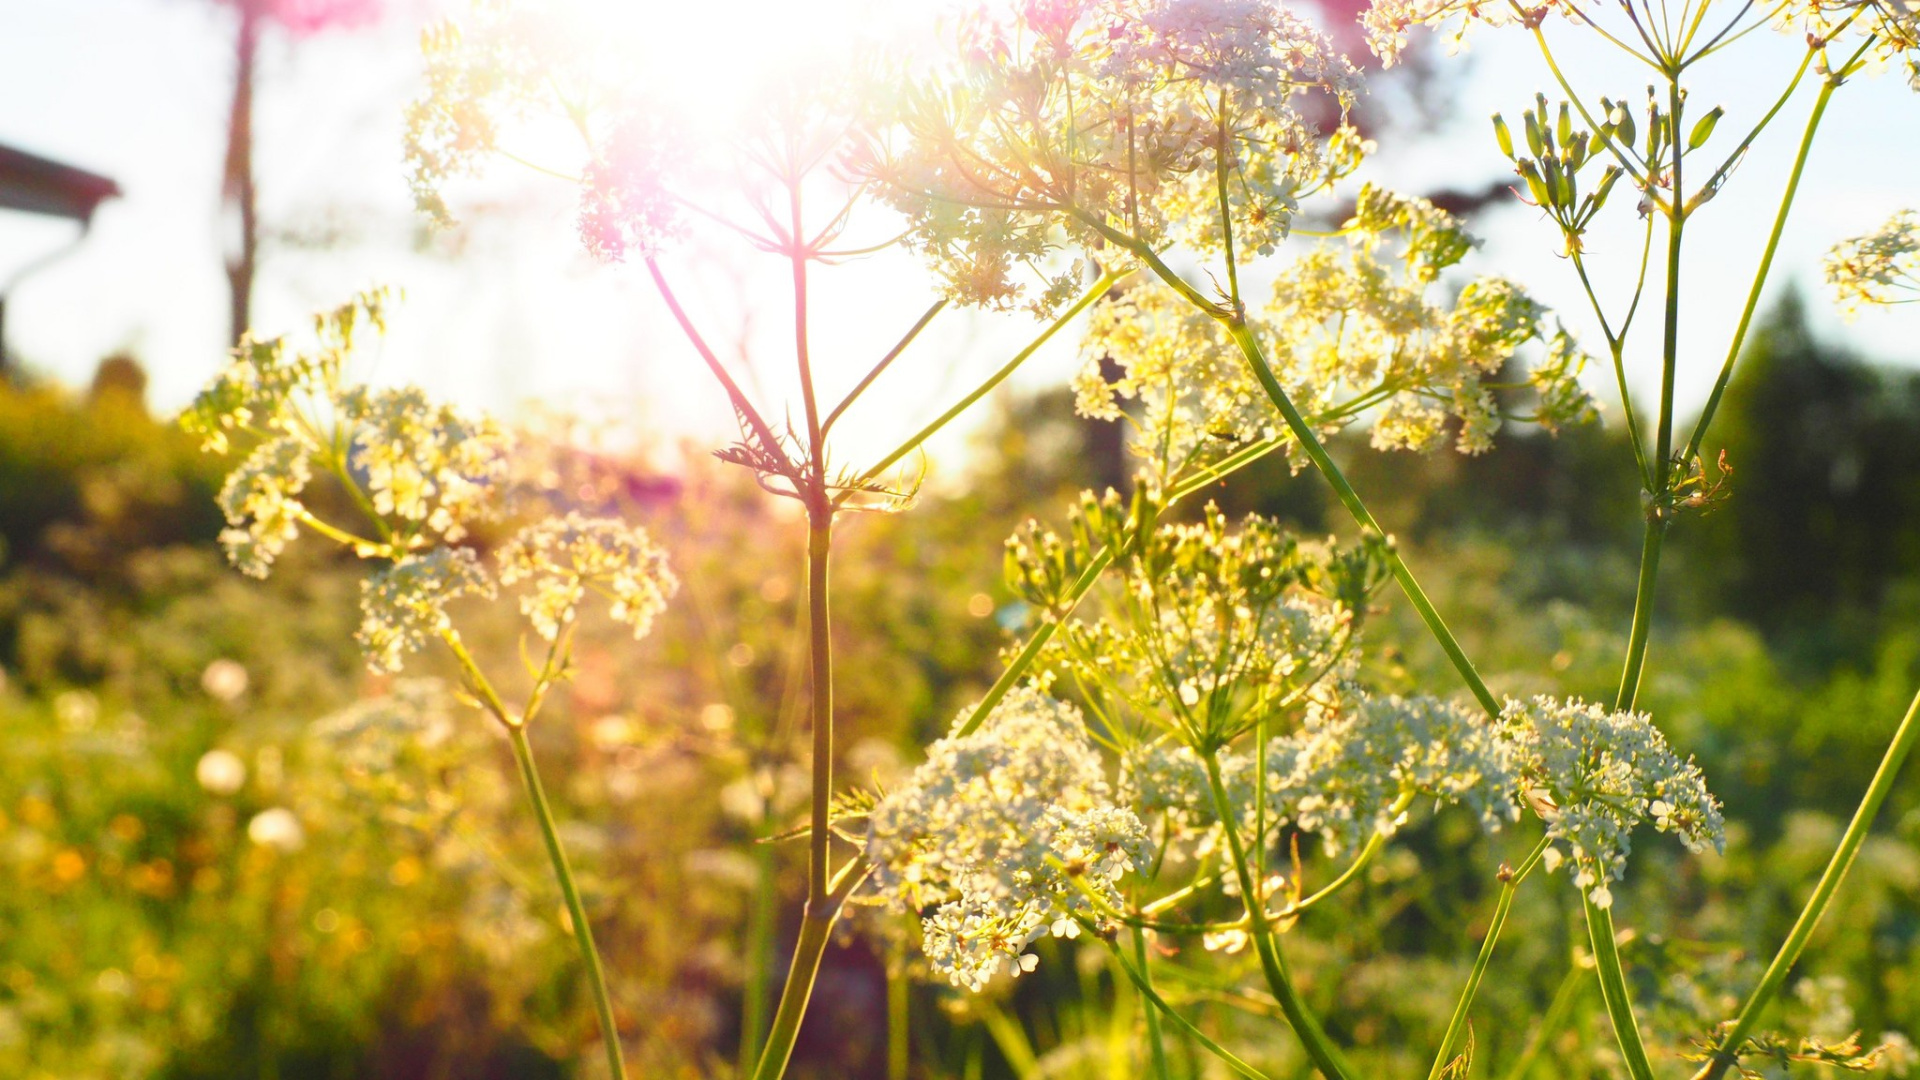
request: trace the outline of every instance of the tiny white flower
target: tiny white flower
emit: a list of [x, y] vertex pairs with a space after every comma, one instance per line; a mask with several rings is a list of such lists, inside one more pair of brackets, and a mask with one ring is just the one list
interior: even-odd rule
[[234, 795], [245, 783], [248, 768], [236, 754], [224, 749], [215, 749], [204, 753], [195, 766], [195, 779], [205, 791], [217, 796]]
[[280, 807], [274, 807], [256, 814], [248, 823], [247, 832], [249, 839], [255, 844], [284, 853], [292, 853], [304, 846], [305, 832], [298, 819], [290, 810]]

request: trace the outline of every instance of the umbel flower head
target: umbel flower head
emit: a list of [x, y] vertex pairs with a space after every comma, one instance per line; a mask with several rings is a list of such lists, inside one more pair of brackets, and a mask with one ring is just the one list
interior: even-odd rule
[[541, 636], [551, 642], [575, 616], [578, 603], [590, 589], [608, 597], [612, 619], [632, 627], [636, 638], [644, 637], [679, 585], [662, 552], [644, 530], [617, 520], [589, 518], [572, 511], [562, 518], [544, 520], [519, 531], [498, 553], [503, 584], [529, 583], [530, 589], [520, 600], [521, 610]]
[[440, 23], [423, 35], [427, 91], [407, 109], [406, 156], [416, 207], [438, 226], [454, 222], [442, 190], [450, 179], [477, 174], [528, 119], [560, 119], [583, 139], [578, 227], [584, 244], [594, 255], [616, 261], [630, 252], [647, 256], [679, 235], [684, 225], [666, 186], [671, 165], [678, 156], [663, 113], [645, 107], [621, 40], [601, 26], [606, 12], [580, 0], [477, 0], [464, 18]]
[[1225, 746], [1262, 717], [1287, 714], [1316, 686], [1341, 672], [1355, 631], [1355, 604], [1377, 581], [1378, 564], [1364, 556], [1350, 558], [1320, 545], [1304, 545], [1274, 522], [1253, 515], [1236, 524], [1211, 505], [1199, 523], [1161, 525], [1141, 541], [1127, 561], [1111, 611], [1103, 618], [1068, 623], [1048, 656], [1079, 679], [1178, 742], [1201, 752]]
[[[1678, 759], [1646, 714], [1608, 711], [1598, 705], [1541, 696], [1526, 702], [1508, 701], [1500, 719], [1512, 743], [1522, 784], [1547, 825], [1547, 838], [1565, 847], [1575, 862], [1575, 879], [1598, 907], [1609, 907], [1613, 899], [1606, 882], [1623, 876], [1633, 828], [1650, 816], [1659, 831], [1675, 833], [1692, 852], [1724, 849], [1724, 826], [1720, 804], [1707, 790], [1703, 774], [1693, 761]], [[1549, 869], [1560, 859], [1557, 853], [1549, 859]]]
[[878, 892], [903, 911], [922, 912], [923, 948], [934, 970], [955, 984], [977, 990], [1002, 969], [1014, 975], [1031, 970], [1037, 960], [1027, 947], [1044, 935], [1075, 936], [1079, 918], [1099, 918], [1099, 904], [1119, 904], [1118, 879], [1149, 858], [1147, 831], [1131, 810], [1115, 806], [1102, 764], [1078, 710], [1027, 684], [1010, 691], [971, 735], [945, 737], [929, 747], [926, 761], [871, 811], [866, 846]]
[[496, 421], [452, 406], [433, 403], [416, 388], [374, 389], [348, 382], [345, 369], [357, 351], [362, 327], [384, 328], [386, 293], [375, 290], [316, 318], [313, 344], [299, 349], [284, 338], [243, 341], [229, 364], [182, 417], [182, 425], [200, 437], [205, 450], [224, 453], [235, 435], [260, 442], [228, 479], [218, 499], [228, 524], [221, 538], [233, 562], [246, 573], [262, 578], [301, 525], [317, 521], [300, 498], [316, 473], [331, 473], [364, 489], [380, 537], [361, 543], [359, 554], [392, 557], [464, 538], [470, 525], [497, 517], [503, 509], [513, 439]]
[[[362, 622], [357, 636], [374, 670], [399, 671], [407, 654], [454, 632], [446, 606], [461, 596], [495, 596], [497, 582], [474, 550], [459, 545], [473, 525], [502, 517], [511, 503], [513, 438], [497, 421], [430, 400], [418, 387], [374, 389], [346, 378], [360, 325], [384, 326], [384, 293], [370, 293], [317, 319], [317, 347], [300, 351], [281, 339], [247, 343], [181, 420], [210, 450], [225, 451], [234, 435], [261, 440], [224, 484], [219, 501], [228, 522], [221, 539], [238, 568], [260, 577], [303, 527], [385, 564], [361, 586]], [[612, 616], [643, 636], [678, 584], [645, 531], [623, 522], [571, 514], [522, 528], [499, 552], [501, 582], [530, 586], [520, 605], [540, 636], [554, 641], [589, 590], [607, 596]], [[331, 475], [345, 485], [367, 520], [353, 527], [320, 519], [300, 498], [316, 475]]]
[[1842, 311], [1851, 318], [1864, 306], [1920, 302], [1920, 215], [1911, 210], [1896, 213], [1875, 231], [1837, 244], [1824, 259], [1825, 279], [1835, 289]]
[[[983, 15], [963, 25], [959, 65], [907, 91], [885, 130], [853, 162], [911, 222], [912, 238], [962, 302], [1001, 307], [1025, 301], [1044, 311], [1070, 294], [1046, 259], [1064, 238], [1074, 245], [1098, 245], [1118, 237], [1158, 248], [1179, 241], [1212, 252], [1225, 244], [1218, 185], [1224, 179], [1238, 258], [1269, 250], [1284, 237], [1300, 196], [1357, 163], [1362, 145], [1342, 121], [1357, 88], [1357, 73], [1317, 29], [1272, 0], [1025, 0], [1004, 17]], [[1044, 285], [1036, 299], [1017, 278], [1035, 272]], [[1341, 126], [1330, 139], [1320, 131], [1320, 113]]]
[[1430, 697], [1374, 696], [1362, 693], [1333, 707], [1314, 710], [1300, 731], [1274, 740], [1268, 750], [1268, 779], [1276, 812], [1302, 831], [1319, 834], [1329, 856], [1356, 849], [1375, 836], [1391, 837], [1404, 822], [1403, 799], [1420, 794], [1471, 808], [1489, 831], [1519, 817], [1518, 764], [1515, 747], [1476, 711]]
[[[1374, 410], [1371, 438], [1375, 448], [1432, 451], [1451, 439], [1462, 453], [1488, 450], [1503, 413], [1490, 388], [1498, 372], [1531, 341], [1547, 344], [1529, 379], [1537, 404], [1528, 418], [1551, 430], [1593, 417], [1591, 401], [1577, 379], [1586, 361], [1568, 335], [1551, 327], [1548, 310], [1511, 281], [1489, 277], [1472, 279], [1442, 303], [1437, 280], [1477, 245], [1457, 219], [1426, 201], [1365, 185], [1340, 242], [1322, 242], [1278, 274], [1269, 304], [1247, 317], [1285, 390], [1323, 439]], [[1078, 411], [1096, 419], [1125, 419], [1137, 428], [1133, 447], [1166, 477], [1280, 432], [1277, 415], [1220, 323], [1160, 283], [1148, 279], [1094, 309], [1083, 348], [1084, 366], [1074, 382]], [[1131, 413], [1122, 404], [1130, 399], [1141, 404]]]

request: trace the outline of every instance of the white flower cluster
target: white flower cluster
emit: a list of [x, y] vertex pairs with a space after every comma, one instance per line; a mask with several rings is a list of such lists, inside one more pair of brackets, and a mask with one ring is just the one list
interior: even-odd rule
[[[1005, 307], [1023, 297], [1014, 272], [1041, 264], [1064, 227], [1075, 243], [1097, 244], [1104, 229], [1159, 248], [1172, 240], [1218, 251], [1225, 239], [1217, 184], [1224, 173], [1237, 258], [1267, 252], [1284, 236], [1300, 195], [1357, 165], [1363, 143], [1344, 125], [1329, 139], [1293, 103], [1308, 91], [1325, 95], [1342, 117], [1356, 92], [1358, 72], [1334, 51], [1327, 37], [1271, 0], [1084, 0], [1019, 4], [1004, 18], [983, 15], [966, 24], [962, 69], [904, 94], [896, 125], [864, 151], [857, 165], [912, 222], [912, 238], [963, 302]], [[1068, 294], [1053, 277], [1035, 306], [1049, 308]]]
[[[1170, 835], [1205, 833], [1218, 823], [1218, 815], [1209, 788], [1205, 764], [1192, 749], [1171, 740], [1159, 740], [1131, 746], [1122, 756], [1119, 789], [1123, 800], [1145, 821], [1164, 820]], [[1225, 749], [1218, 753], [1218, 762], [1230, 805], [1235, 808], [1238, 826], [1249, 834], [1256, 828], [1257, 812], [1254, 784], [1256, 764], [1252, 756]]]
[[[1533, 419], [1550, 429], [1591, 418], [1591, 402], [1577, 378], [1586, 360], [1564, 332], [1549, 336], [1546, 309], [1513, 283], [1497, 278], [1472, 279], [1446, 304], [1431, 297], [1441, 272], [1459, 262], [1476, 244], [1456, 219], [1424, 200], [1365, 186], [1342, 243], [1324, 243], [1304, 253], [1276, 278], [1271, 302], [1248, 318], [1288, 395], [1325, 437], [1374, 407], [1380, 411], [1371, 436], [1376, 448], [1430, 451], [1445, 443], [1451, 428], [1461, 452], [1488, 450], [1501, 416], [1488, 384], [1526, 343], [1547, 340], [1547, 354], [1529, 378], [1538, 401]], [[1278, 432], [1278, 416], [1220, 323], [1159, 283], [1142, 281], [1116, 300], [1095, 307], [1083, 347], [1083, 367], [1074, 383], [1080, 413], [1105, 420], [1127, 417], [1122, 400], [1140, 400], [1135, 448], [1169, 474], [1205, 455], [1223, 453]]]
[[[1646, 714], [1609, 711], [1597, 705], [1541, 696], [1528, 702], [1508, 701], [1501, 718], [1506, 738], [1513, 742], [1527, 799], [1541, 810], [1550, 840], [1565, 844], [1576, 864], [1575, 881], [1598, 907], [1609, 907], [1613, 899], [1606, 882], [1621, 878], [1629, 851], [1631, 829], [1650, 816], [1659, 831], [1675, 833], [1692, 852], [1724, 848], [1724, 827], [1720, 808], [1694, 761], [1678, 759]], [[1549, 859], [1549, 870], [1558, 862], [1557, 854]]]
[[[317, 319], [317, 348], [296, 352], [282, 340], [247, 343], [181, 421], [211, 450], [223, 452], [236, 432], [262, 440], [224, 484], [219, 501], [229, 525], [221, 536], [232, 560], [245, 572], [262, 577], [303, 525], [388, 565], [362, 584], [362, 620], [357, 637], [374, 670], [399, 671], [407, 654], [453, 629], [445, 607], [458, 596], [495, 596], [496, 582], [473, 549], [451, 546], [466, 538], [472, 525], [502, 516], [512, 484], [514, 439], [492, 419], [433, 402], [418, 388], [373, 389], [344, 380], [359, 324], [383, 328], [384, 293], [371, 293]], [[524, 528], [499, 551], [501, 582], [532, 586], [520, 605], [538, 633], [552, 641], [589, 590], [609, 598], [612, 616], [643, 637], [678, 585], [662, 554], [643, 530], [618, 521], [569, 515]], [[317, 472], [336, 474], [372, 520], [374, 534], [365, 537], [314, 516], [300, 498]]]
[[287, 544], [296, 538], [306, 510], [300, 498], [312, 476], [309, 450], [297, 439], [285, 436], [264, 441], [226, 478], [217, 500], [227, 524], [218, 537], [233, 564], [249, 576], [264, 578]]
[[678, 155], [659, 111], [642, 108], [629, 41], [606, 32], [604, 7], [580, 0], [477, 0], [463, 18], [441, 22], [423, 35], [426, 91], [406, 112], [406, 158], [417, 208], [440, 225], [454, 220], [441, 191], [447, 180], [479, 172], [483, 159], [499, 151], [503, 135], [512, 143], [516, 125], [534, 117], [563, 118], [584, 137], [578, 225], [583, 244], [594, 254], [613, 261], [632, 251], [647, 256], [680, 234], [683, 223], [665, 184]]
[[1396, 806], [1403, 797], [1419, 794], [1466, 806], [1477, 813], [1486, 829], [1495, 830], [1520, 816], [1515, 748], [1476, 711], [1431, 697], [1374, 696], [1361, 694], [1332, 708], [1313, 710], [1299, 732], [1273, 740], [1268, 750], [1268, 781], [1277, 813], [1303, 831], [1319, 834], [1330, 856], [1362, 846], [1373, 836], [1391, 837], [1405, 821], [1404, 810]]
[[472, 550], [465, 548], [440, 548], [428, 552], [404, 554], [361, 584], [362, 621], [356, 636], [369, 666], [376, 671], [397, 672], [403, 668], [405, 656], [448, 632], [453, 625], [445, 609], [448, 603], [463, 595], [493, 597], [496, 588]]
[[393, 519], [410, 533], [422, 526], [453, 543], [465, 537], [468, 524], [498, 516], [509, 475], [512, 439], [494, 420], [430, 401], [417, 387], [377, 390], [357, 385], [338, 394], [336, 416], [351, 437], [351, 465], [365, 475], [368, 494], [377, 513]]
[[233, 562], [247, 574], [263, 578], [302, 524], [316, 523], [301, 498], [316, 472], [332, 472], [357, 485], [353, 472], [363, 475], [366, 495], [379, 522], [381, 541], [359, 554], [393, 557], [464, 537], [470, 524], [497, 516], [502, 507], [513, 441], [492, 419], [430, 402], [418, 388], [375, 390], [345, 382], [344, 369], [353, 356], [360, 324], [383, 328], [385, 295], [374, 291], [317, 318], [314, 346], [297, 351], [283, 339], [242, 343], [230, 363], [181, 419], [209, 451], [225, 453], [234, 434], [247, 434], [261, 441], [228, 478], [218, 499], [228, 524], [220, 537]]
[[1067, 624], [1055, 656], [1086, 683], [1107, 687], [1150, 723], [1192, 748], [1224, 746], [1264, 715], [1298, 701], [1312, 687], [1340, 672], [1353, 634], [1353, 611], [1341, 600], [1339, 561], [1317, 548], [1303, 549], [1292, 536], [1272, 521], [1250, 516], [1235, 527], [1211, 505], [1200, 523], [1161, 526], [1130, 560], [1112, 617]]
[[1793, 35], [1835, 42], [1845, 29], [1860, 38], [1870, 38], [1869, 56], [1876, 65], [1897, 64], [1903, 69], [1910, 87], [1920, 92], [1920, 4], [1910, 0], [1794, 0], [1774, 10], [1774, 28]]
[[1087, 892], [1117, 906], [1119, 878], [1149, 858], [1147, 832], [1131, 810], [1115, 807], [1100, 757], [1092, 746], [1079, 711], [1030, 685], [1011, 690], [973, 734], [942, 739], [929, 747], [927, 760], [871, 811], [866, 847], [879, 891], [904, 911], [930, 910], [923, 919], [923, 946], [932, 967], [956, 985], [978, 990], [1003, 967], [1013, 975], [1032, 969], [1036, 960], [1026, 947], [1043, 935], [1072, 936], [1079, 931], [1075, 917], [1098, 917]]
[[530, 583], [531, 589], [520, 601], [521, 610], [542, 637], [552, 642], [564, 624], [575, 618], [577, 605], [589, 589], [607, 596], [613, 620], [633, 627], [635, 638], [644, 637], [679, 585], [662, 552], [643, 529], [617, 520], [588, 518], [571, 511], [566, 517], [541, 521], [518, 532], [498, 553], [502, 584]]
[[[1485, 4], [1467, 0], [1375, 0], [1361, 15], [1360, 20], [1370, 48], [1386, 68], [1391, 68], [1402, 58], [1409, 43], [1408, 31], [1415, 26], [1439, 27], [1451, 21], [1453, 25], [1448, 35], [1449, 51], [1458, 51], [1464, 44], [1469, 27], [1475, 23], [1496, 27], [1521, 21], [1525, 14], [1508, 4]], [[1538, 7], [1542, 14], [1556, 6], [1552, 0]]]
[[1837, 244], [1824, 259], [1825, 279], [1836, 291], [1843, 313], [1853, 318], [1863, 306], [1920, 302], [1920, 214], [1910, 210], [1896, 213], [1875, 231]]

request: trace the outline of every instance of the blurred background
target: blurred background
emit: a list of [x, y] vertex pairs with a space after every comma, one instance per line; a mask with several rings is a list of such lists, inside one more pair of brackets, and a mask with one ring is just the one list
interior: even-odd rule
[[[536, 838], [518, 812], [510, 762], [479, 716], [451, 699], [429, 660], [412, 680], [368, 676], [352, 645], [359, 568], [309, 548], [261, 584], [224, 565], [213, 498], [227, 463], [200, 455], [169, 419], [217, 369], [240, 327], [280, 333], [374, 281], [407, 291], [373, 372], [569, 435], [560, 463], [576, 505], [641, 520], [667, 545], [686, 587], [657, 633], [638, 649], [612, 626], [585, 635], [579, 676], [537, 734], [581, 864], [641, 1076], [724, 1076], [744, 1052], [785, 967], [805, 855], [771, 843], [801, 809], [798, 523], [705, 453], [729, 436], [727, 410], [642, 279], [579, 253], [565, 187], [509, 172], [471, 187], [461, 228], [433, 234], [412, 213], [401, 162], [401, 108], [419, 91], [418, 31], [442, 9], [425, 0], [0, 0], [0, 880], [0, 1075], [53, 1078], [589, 1076], [594, 1025]], [[1618, 903], [1657, 1039], [1677, 1047], [1726, 1014], [1791, 920], [1920, 677], [1920, 316], [1911, 308], [1840, 323], [1817, 280], [1820, 253], [1920, 198], [1920, 113], [1895, 76], [1846, 87], [1822, 136], [1765, 307], [1711, 444], [1735, 465], [1731, 500], [1673, 533], [1646, 704], [1728, 804], [1728, 855], [1692, 861], [1648, 837]], [[911, 513], [858, 520], [837, 557], [843, 775], [885, 781], [989, 683], [1022, 615], [999, 582], [999, 540], [1028, 515], [1056, 518], [1081, 487], [1125, 486], [1130, 469], [1116, 427], [1077, 419], [1062, 385], [1078, 359], [1065, 341], [933, 447], [930, 492]], [[1499, 692], [1607, 695], [1630, 613], [1640, 511], [1617, 405], [1603, 424], [1550, 439], [1512, 429], [1482, 458], [1379, 456], [1352, 439], [1337, 449]], [[1445, 814], [1420, 824], [1365, 885], [1342, 932], [1302, 928], [1296, 962], [1345, 1043], [1407, 1073], [1442, 1026], [1487, 914], [1495, 868], [1517, 843]], [[1488, 240], [1471, 264], [1522, 279], [1596, 342], [1576, 286], [1531, 212], [1508, 194], [1485, 114], [1518, 111], [1548, 79], [1526, 41], [1485, 35], [1460, 59], [1431, 44], [1374, 85], [1361, 116], [1384, 149], [1368, 176], [1457, 205]], [[1920, 1028], [1920, 795], [1899, 787], [1804, 969], [1783, 1022], [1877, 1035]], [[910, 1076], [1131, 1076], [1110, 976], [1070, 957], [980, 998], [916, 987]], [[1562, 889], [1527, 889], [1510, 940], [1518, 976], [1483, 990], [1481, 1053], [1537, 1076], [1607, 1075], [1611, 1052]], [[809, 6], [755, 2], [716, 22], [696, 5], [623, 4], [639, 62], [677, 63], [696, 100], [738, 65], [850, 25], [912, 50], [941, 32], [921, 5], [852, 0]], [[1683, 406], [1696, 408], [1717, 365], [1810, 95], [1805, 87], [1702, 222], [1688, 289]], [[886, 1077], [886, 995], [906, 967], [887, 928], [859, 919], [829, 959], [795, 1075]], [[1032, 333], [1021, 319], [951, 314], [925, 342], [913, 377], [880, 385], [848, 453], [894, 444]], [[928, 301], [932, 285], [901, 255], [853, 265], [823, 289], [824, 380], [849, 382]], [[699, 314], [776, 402], [787, 383], [756, 345], [788, 317], [745, 257], [699, 247], [676, 256]], [[1347, 526], [1316, 479], [1272, 467], [1239, 477], [1216, 498], [1324, 534]], [[1388, 596], [1376, 676], [1395, 687], [1450, 688], [1444, 660]], [[1704, 72], [1696, 93], [1742, 115], [1770, 103], [1799, 44], [1783, 37], [1734, 70]], [[1199, 996], [1186, 1003], [1280, 1076], [1297, 1067], [1270, 1024]], [[1631, 95], [1634, 73], [1569, 40], [1566, 63]], [[476, 609], [480, 640], [510, 663], [513, 621]], [[1553, 1007], [1570, 1019], [1539, 1041], [1535, 1021]], [[1648, 356], [1631, 356], [1636, 389], [1656, 377]], [[1633, 258], [1598, 236], [1600, 267]]]

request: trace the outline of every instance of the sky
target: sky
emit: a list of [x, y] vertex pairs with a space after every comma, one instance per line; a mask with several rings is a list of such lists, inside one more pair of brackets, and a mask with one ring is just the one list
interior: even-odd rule
[[[508, 411], [532, 402], [616, 424], [650, 442], [728, 437], [726, 406], [637, 267], [598, 265], [578, 249], [565, 185], [509, 168], [466, 190], [464, 228], [429, 239], [411, 210], [401, 159], [401, 108], [419, 89], [418, 33], [435, 0], [401, 0], [380, 25], [293, 41], [271, 35], [264, 50], [256, 159], [268, 243], [254, 306], [256, 327], [282, 333], [368, 284], [389, 283], [407, 296], [367, 373], [376, 382], [412, 381], [469, 404]], [[9, 349], [41, 373], [82, 386], [102, 356], [127, 350], [150, 370], [150, 403], [162, 413], [180, 408], [222, 364], [227, 320], [218, 187], [231, 73], [232, 13], [207, 0], [0, 0], [0, 142], [112, 176], [126, 195], [103, 206], [83, 244], [15, 289], [8, 310]], [[1920, 205], [1920, 97], [1894, 72], [1856, 79], [1836, 95], [1780, 252], [1772, 295], [1794, 280], [1809, 294], [1822, 332], [1888, 362], [1920, 364], [1920, 304], [1839, 321], [1818, 279], [1819, 256], [1835, 241], [1871, 229], [1896, 209]], [[726, 73], [804, 53], [842, 17], [901, 40], [926, 41], [935, 5], [909, 0], [736, 1], [716, 26], [700, 4], [607, 0], [639, 63], [663, 68], [699, 94], [724, 94]], [[1679, 393], [1683, 416], [1704, 399], [1744, 296], [1815, 89], [1808, 80], [1718, 197], [1690, 223]], [[1447, 118], [1425, 137], [1388, 139], [1364, 175], [1407, 191], [1477, 187], [1504, 174], [1486, 118], [1498, 108], [1514, 118], [1551, 79], [1526, 34], [1480, 31], [1462, 56], [1436, 60], [1464, 71]], [[1016, 351], [1037, 328], [1023, 316], [943, 314], [849, 418], [840, 452], [849, 460], [884, 452]], [[789, 409], [794, 383], [784, 373], [787, 297], [769, 260], [686, 250], [667, 261], [703, 328], [726, 356], [755, 355], [747, 380], [774, 415]], [[829, 397], [858, 378], [934, 298], [931, 283], [907, 255], [892, 253], [819, 275], [818, 370]], [[1469, 267], [1521, 280], [1598, 350], [1600, 338], [1571, 269], [1535, 211], [1516, 205], [1475, 222], [1486, 242]], [[1732, 142], [1779, 93], [1803, 49], [1791, 36], [1761, 31], [1733, 64], [1707, 65], [1693, 80], [1691, 107], [1728, 106], [1718, 139]], [[1553, 23], [1554, 47], [1577, 85], [1615, 85], [1614, 97], [1637, 97], [1648, 80], [1605, 46]], [[0, 211], [0, 278], [74, 239], [73, 225]], [[1596, 229], [1591, 254], [1598, 279], [1611, 282], [1639, 256], [1630, 200], [1615, 198], [1615, 231]], [[1028, 388], [1062, 381], [1077, 364], [1069, 334], [1040, 353], [1019, 378]], [[1657, 378], [1657, 340], [1648, 333], [1627, 354], [1636, 393], [1650, 393]], [[935, 460], [961, 452], [963, 432], [934, 444]], [[1592, 386], [1612, 398], [1608, 372], [1594, 370]], [[1601, 284], [1604, 303], [1624, 305], [1624, 292]]]

